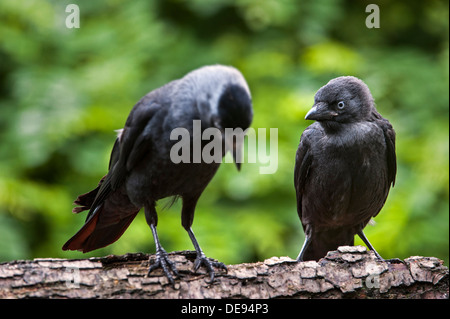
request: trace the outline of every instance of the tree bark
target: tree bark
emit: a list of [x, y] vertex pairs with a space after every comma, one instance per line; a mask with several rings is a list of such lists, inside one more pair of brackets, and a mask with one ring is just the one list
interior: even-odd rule
[[171, 260], [175, 261], [180, 275], [172, 286], [159, 268], [146, 277], [149, 264], [154, 261], [155, 256], [140, 253], [84, 259], [41, 259], [13, 261], [0, 264], [0, 298], [99, 298], [103, 299], [120, 298], [191, 298], [195, 299], [208, 298], [387, 298], [449, 298], [449, 272], [441, 260], [433, 257], [410, 257], [403, 261], [387, 262], [378, 260], [373, 253], [360, 246], [345, 246], [331, 252], [318, 262], [310, 261], [298, 263], [287, 257], [273, 257], [262, 262], [228, 265], [228, 273], [217, 269], [215, 281], [209, 284], [209, 276], [203, 267], [196, 273], [192, 270], [196, 252], [186, 251], [169, 253]]

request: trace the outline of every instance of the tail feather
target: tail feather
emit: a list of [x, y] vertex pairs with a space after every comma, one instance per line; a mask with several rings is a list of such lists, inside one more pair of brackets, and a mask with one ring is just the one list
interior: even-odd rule
[[81, 229], [71, 238], [66, 242], [62, 248], [64, 250], [78, 250], [84, 252], [90, 251], [107, 246], [119, 239], [134, 219], [140, 209], [132, 204], [123, 190], [118, 190], [112, 193], [109, 186], [109, 178], [105, 182], [106, 175], [99, 183], [97, 188], [87, 193], [78, 196], [74, 203], [81, 206], [73, 208], [73, 213], [78, 213], [85, 210], [89, 210], [85, 223]]
[[77, 250], [85, 252], [90, 251], [84, 249], [84, 244], [88, 239], [89, 237], [94, 231], [98, 222], [99, 214], [93, 214], [91, 218], [87, 221], [79, 231], [63, 245], [62, 250]]
[[127, 211], [123, 212], [106, 210], [104, 204], [102, 204], [94, 211], [92, 215], [78, 232], [64, 244], [62, 250], [78, 250], [83, 252], [87, 252], [110, 245], [111, 244], [119, 239], [134, 219], [140, 209], [136, 209], [133, 211]]
[[340, 229], [331, 229], [323, 231], [317, 232], [313, 232], [310, 237], [309, 242], [304, 251], [302, 260], [304, 261], [313, 260], [318, 261], [327, 255], [328, 251], [336, 250], [340, 246], [354, 246], [354, 233], [348, 229]]
[[100, 187], [97, 187], [97, 188], [87, 193], [78, 196], [76, 200], [75, 199], [74, 204], [79, 205], [79, 206], [73, 208], [72, 211], [74, 213], [79, 213], [86, 210], [90, 210], [91, 207], [94, 201]]
[[74, 204], [79, 205], [78, 207], [74, 207], [72, 210], [73, 213], [79, 213], [86, 210], [89, 210], [94, 202], [95, 199], [102, 184], [106, 177], [105, 175], [100, 181], [97, 187], [93, 190], [84, 194], [79, 195], [75, 201], [74, 200]]

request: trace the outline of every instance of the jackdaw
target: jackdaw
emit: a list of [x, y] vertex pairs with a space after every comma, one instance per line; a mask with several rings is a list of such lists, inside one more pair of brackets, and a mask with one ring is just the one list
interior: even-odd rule
[[[103, 177], [95, 189], [78, 197], [74, 203], [81, 206], [73, 208], [74, 213], [89, 210], [84, 226], [70, 239], [63, 245], [63, 250], [78, 250], [86, 252], [107, 246], [120, 238], [142, 207], [144, 207], [146, 220], [151, 229], [156, 247], [156, 262], [149, 267], [149, 273], [156, 268], [162, 268], [169, 281], [173, 284], [173, 275], [178, 276], [175, 264], [169, 259], [158, 238], [156, 229], [158, 220], [155, 205], [157, 200], [170, 196], [181, 197], [182, 201], [181, 221], [182, 225], [189, 235], [197, 254], [194, 264], [196, 270], [202, 265], [206, 266], [212, 282], [214, 278], [214, 266], [226, 271], [226, 266], [222, 263], [209, 260], [202, 251], [191, 228], [198, 199], [218, 169], [220, 162], [193, 161], [195, 139], [193, 130], [194, 120], [200, 120], [202, 133], [206, 128], [216, 128], [223, 133], [226, 128], [240, 128], [244, 130], [250, 126], [253, 115], [250, 90], [242, 74], [231, 66], [213, 65], [200, 68], [145, 95], [132, 109], [123, 128], [119, 133], [112, 150], [107, 175]], [[190, 133], [190, 155], [189, 161], [174, 163], [170, 156], [172, 146], [178, 141], [171, 139], [171, 131], [181, 128]], [[241, 145], [235, 141], [230, 148], [234, 158]], [[220, 159], [228, 149], [222, 148]], [[207, 141], [201, 141], [202, 149]]]
[[370, 249], [374, 251], [378, 258], [382, 259], [365, 236], [362, 229], [380, 212], [386, 200], [390, 187], [394, 186], [396, 173], [395, 132], [390, 123], [377, 112], [370, 90], [362, 80], [351, 76], [346, 76], [333, 79], [319, 89], [315, 96], [313, 106], [304, 119], [316, 121], [305, 129], [301, 137], [296, 156], [294, 179], [297, 201], [297, 209], [305, 234], [305, 240], [297, 261], [316, 260], [322, 258], [331, 250], [336, 250], [338, 246], [354, 245], [354, 235], [358, 235]]

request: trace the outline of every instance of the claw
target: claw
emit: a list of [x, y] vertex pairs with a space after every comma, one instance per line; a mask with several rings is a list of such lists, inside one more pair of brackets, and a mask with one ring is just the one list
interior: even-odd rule
[[385, 260], [387, 262], [391, 264], [404, 264], [406, 263], [402, 260], [398, 258], [394, 258]]
[[224, 270], [226, 272], [227, 272], [227, 268], [224, 263], [213, 261], [211, 261], [204, 254], [198, 255], [194, 263], [194, 269], [196, 273], [202, 264], [206, 267], [208, 272], [210, 276], [210, 281], [207, 283], [212, 283], [214, 280], [215, 274], [213, 266], [214, 267]]
[[167, 253], [164, 249], [160, 248], [162, 249], [158, 249], [156, 253], [157, 257], [154, 263], [153, 264], [149, 266], [149, 269], [147, 275], [148, 277], [152, 271], [158, 268], [162, 268], [163, 271], [165, 275], [173, 287], [174, 285], [174, 279], [170, 271], [171, 270], [173, 274], [178, 278], [179, 274], [176, 268], [175, 263], [170, 260]]

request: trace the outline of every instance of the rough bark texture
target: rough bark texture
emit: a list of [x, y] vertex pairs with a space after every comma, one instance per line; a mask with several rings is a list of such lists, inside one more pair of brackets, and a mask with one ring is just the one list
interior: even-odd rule
[[193, 273], [194, 252], [186, 251], [170, 253], [170, 258], [175, 261], [181, 277], [176, 279], [175, 287], [171, 286], [160, 270], [156, 270], [150, 276], [146, 276], [149, 263], [154, 260], [154, 255], [134, 254], [96, 258], [68, 260], [64, 259], [39, 259], [9, 262], [0, 264], [0, 298], [244, 298], [440, 298], [448, 298], [449, 288], [449, 272], [441, 260], [433, 257], [409, 257], [402, 262], [390, 263], [377, 260], [373, 253], [360, 246], [345, 246], [331, 252], [323, 259], [318, 262], [304, 262], [298, 263], [287, 257], [274, 257], [264, 261], [250, 264], [228, 265], [228, 273], [219, 270], [214, 283], [208, 283], [209, 277], [203, 269]]

